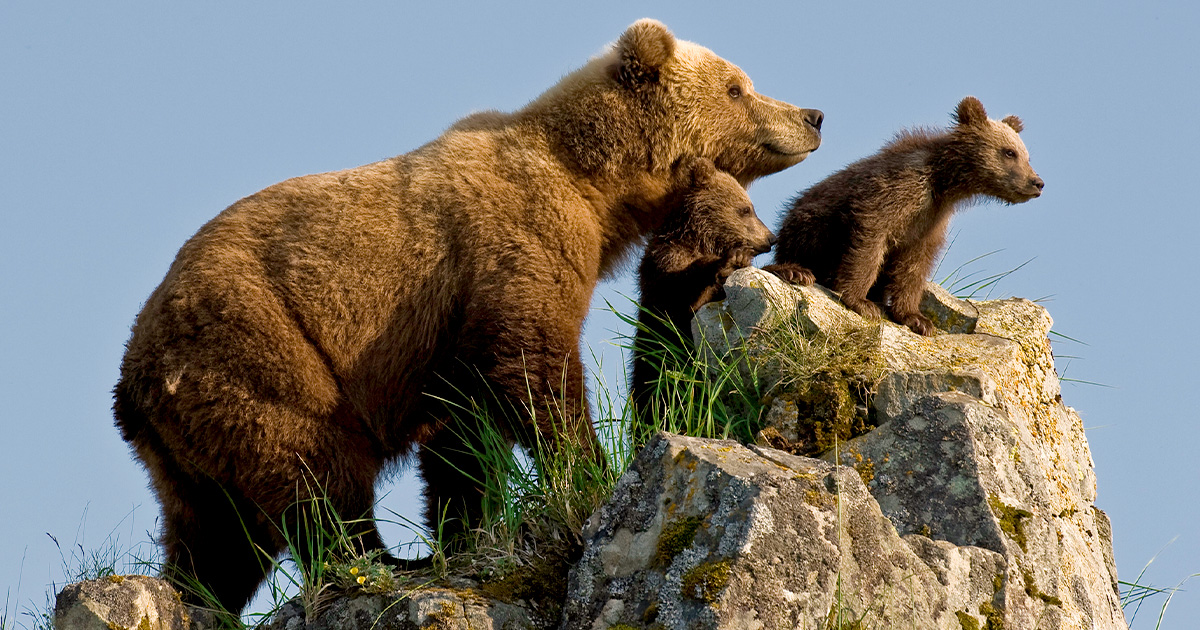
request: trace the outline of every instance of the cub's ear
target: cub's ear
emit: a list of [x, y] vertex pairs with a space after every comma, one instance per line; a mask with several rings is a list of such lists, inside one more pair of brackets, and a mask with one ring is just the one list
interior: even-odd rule
[[981, 102], [976, 98], [972, 96], [967, 96], [958, 104], [954, 113], [955, 123], [960, 126], [979, 125], [984, 124], [987, 120], [987, 114]]
[[618, 82], [627, 87], [633, 87], [657, 81], [660, 68], [674, 55], [676, 42], [674, 37], [664, 24], [652, 19], [642, 19], [630, 26], [617, 41], [618, 64], [615, 70], [615, 77]]
[[706, 186], [716, 174], [717, 170], [713, 162], [707, 158], [698, 158], [693, 159], [690, 165], [691, 178], [693, 186], [699, 187]]
[[1020, 118], [1014, 115], [1010, 115], [1003, 118], [1001, 122], [1008, 125], [1015, 131], [1019, 133], [1023, 131], [1023, 123]]

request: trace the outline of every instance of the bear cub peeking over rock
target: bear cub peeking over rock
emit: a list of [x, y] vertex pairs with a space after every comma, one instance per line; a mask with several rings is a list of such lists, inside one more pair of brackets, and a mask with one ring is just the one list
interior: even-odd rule
[[774, 264], [764, 268], [792, 283], [811, 284], [814, 280], [840, 293], [843, 304], [866, 318], [881, 318], [879, 302], [894, 320], [923, 335], [934, 334], [932, 322], [917, 311], [925, 284], [945, 238], [950, 215], [964, 202], [983, 195], [1015, 205], [1040, 196], [1044, 183], [1030, 165], [1027, 149], [1018, 135], [1024, 124], [1014, 115], [999, 121], [988, 119], [981, 101], [968, 95], [956, 106], [954, 126], [947, 130], [914, 129], [902, 131], [878, 153], [854, 163], [808, 189], [794, 201], [781, 226]]
[[723, 282], [734, 270], [749, 266], [754, 256], [769, 251], [776, 238], [758, 217], [746, 192], [731, 175], [716, 169], [711, 161], [701, 158], [681, 167], [674, 209], [649, 241], [638, 270], [640, 301], [638, 329], [633, 342], [631, 397], [639, 414], [651, 409], [660, 371], [671, 368], [672, 358], [664, 345], [682, 344], [685, 348], [691, 345], [690, 322], [696, 310], [707, 302], [724, 298]]

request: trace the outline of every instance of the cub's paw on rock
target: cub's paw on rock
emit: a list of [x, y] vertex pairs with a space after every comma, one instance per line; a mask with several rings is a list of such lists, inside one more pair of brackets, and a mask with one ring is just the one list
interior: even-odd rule
[[935, 334], [936, 329], [931, 320], [923, 315], [916, 313], [903, 315], [897, 317], [897, 321], [911, 330], [916, 333], [925, 336], [931, 336]]
[[772, 273], [783, 280], [791, 284], [803, 286], [810, 286], [815, 283], [815, 276], [812, 271], [797, 264], [791, 263], [779, 263], [766, 266], [763, 269]]

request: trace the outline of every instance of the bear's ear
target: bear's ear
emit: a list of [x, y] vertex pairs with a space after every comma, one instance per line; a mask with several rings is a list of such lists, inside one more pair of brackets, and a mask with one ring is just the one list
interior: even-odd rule
[[630, 26], [621, 36], [616, 45], [618, 56], [618, 65], [616, 69], [616, 80], [627, 88], [657, 81], [660, 68], [674, 55], [676, 42], [674, 37], [664, 24], [653, 19], [642, 19]]
[[1023, 123], [1020, 118], [1014, 115], [1010, 115], [1003, 118], [1001, 122], [1008, 125], [1015, 131], [1019, 133], [1023, 131]]
[[694, 187], [702, 187], [707, 186], [717, 171], [716, 167], [712, 161], [706, 158], [699, 157], [693, 159], [690, 165], [691, 180]]
[[981, 125], [987, 121], [987, 114], [981, 102], [976, 98], [972, 96], [966, 96], [958, 105], [954, 114], [955, 120], [958, 126]]

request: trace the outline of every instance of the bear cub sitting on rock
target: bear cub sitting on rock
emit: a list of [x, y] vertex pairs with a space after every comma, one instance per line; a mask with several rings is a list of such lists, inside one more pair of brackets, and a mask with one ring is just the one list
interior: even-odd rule
[[1000, 121], [988, 119], [981, 101], [968, 95], [956, 107], [954, 127], [944, 131], [923, 129], [904, 130], [878, 153], [854, 163], [807, 190], [793, 202], [781, 226], [774, 265], [764, 267], [787, 281], [806, 285], [816, 281], [840, 293], [844, 305], [865, 317], [877, 319], [883, 315], [876, 302], [883, 304], [895, 321], [922, 335], [933, 335], [934, 325], [918, 309], [926, 281], [945, 239], [949, 218], [962, 203], [978, 196], [992, 197], [1014, 205], [1040, 196], [1044, 183], [1030, 165], [1028, 152], [1018, 134], [1024, 128], [1020, 119], [1011, 115]]
[[685, 348], [691, 345], [690, 322], [696, 310], [706, 303], [724, 298], [723, 282], [734, 270], [749, 266], [754, 256], [769, 251], [776, 238], [758, 217], [746, 192], [731, 175], [716, 169], [710, 160], [699, 158], [680, 168], [673, 210], [649, 241], [638, 270], [640, 301], [638, 328], [633, 343], [631, 397], [639, 414], [652, 410], [659, 372], [671, 368], [672, 358], [665, 345], [680, 344]]

